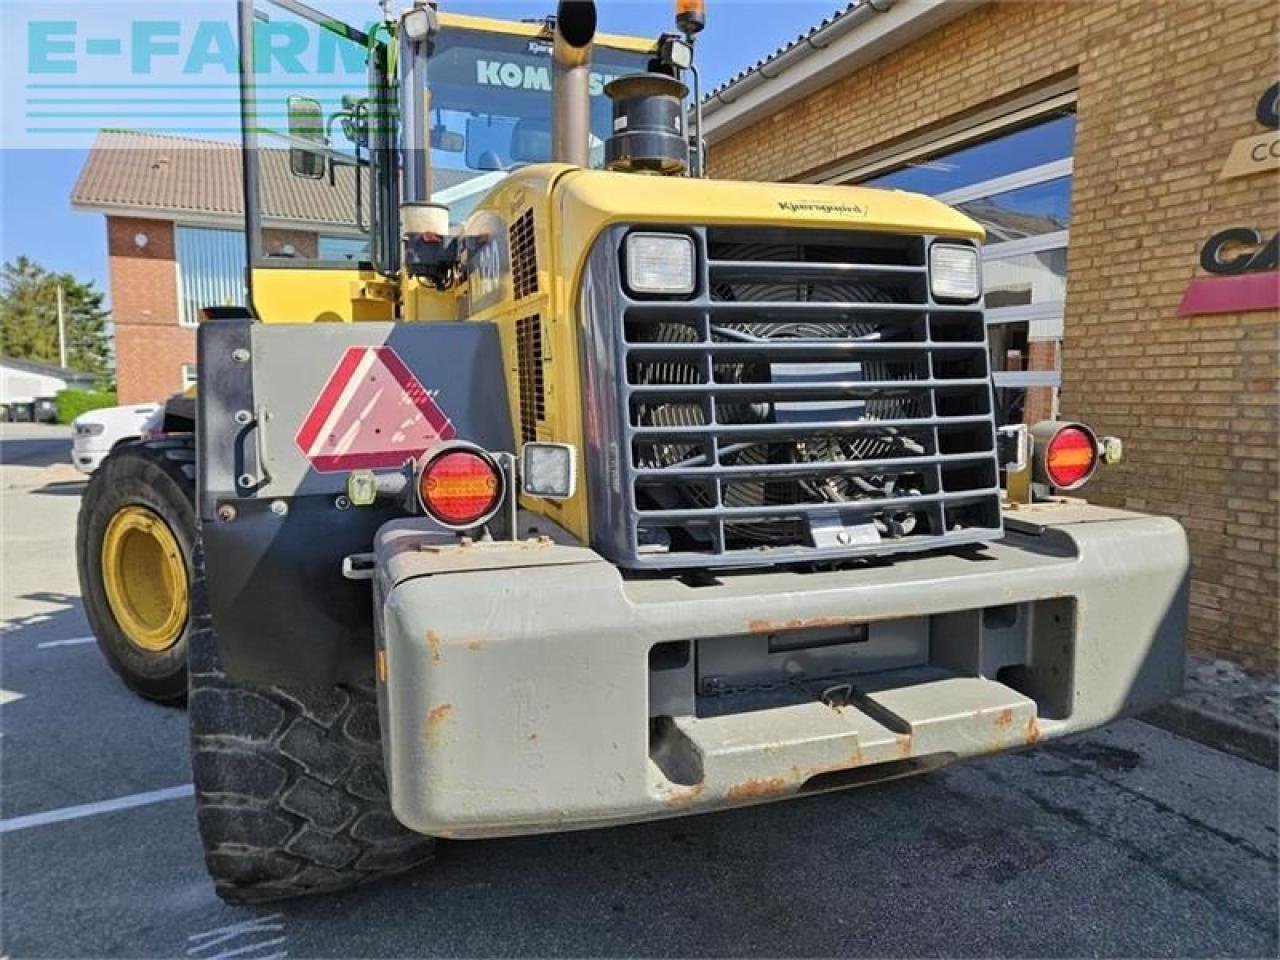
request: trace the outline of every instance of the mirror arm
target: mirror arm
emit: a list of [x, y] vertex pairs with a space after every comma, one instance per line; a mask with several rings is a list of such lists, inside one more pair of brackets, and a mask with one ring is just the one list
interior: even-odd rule
[[355, 142], [355, 192], [355, 216], [357, 229], [363, 232], [371, 233], [370, 229], [364, 222], [363, 199], [363, 165], [360, 154], [361, 149], [360, 144]]

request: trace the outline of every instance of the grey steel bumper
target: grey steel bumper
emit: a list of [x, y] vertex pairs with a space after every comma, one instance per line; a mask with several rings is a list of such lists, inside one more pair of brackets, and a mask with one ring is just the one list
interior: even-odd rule
[[[1096, 726], [1176, 695], [1182, 683], [1188, 558], [1184, 531], [1172, 520], [1078, 505], [1039, 513], [1019, 531], [976, 552], [912, 557], [852, 571], [736, 573], [702, 585], [675, 579], [627, 580], [590, 549], [551, 542], [457, 546], [409, 521], [389, 524], [378, 533], [375, 586], [379, 611], [379, 697], [392, 805], [397, 818], [415, 831], [445, 837], [488, 837], [589, 827], [735, 806], [906, 775], [956, 759], [1010, 749]], [[698, 663], [708, 637], [723, 650], [761, 651], [760, 665], [782, 671], [782, 681], [711, 697]], [[868, 625], [847, 647], [848, 689], [828, 704], [811, 685], [785, 683], [785, 674], [811, 654]]]

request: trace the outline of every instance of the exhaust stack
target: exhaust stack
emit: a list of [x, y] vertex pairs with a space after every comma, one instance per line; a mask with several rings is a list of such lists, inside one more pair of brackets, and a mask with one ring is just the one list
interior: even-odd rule
[[553, 56], [553, 157], [555, 161], [587, 168], [590, 164], [590, 79], [591, 49], [597, 26], [597, 13], [594, 0], [561, 0], [557, 9]]

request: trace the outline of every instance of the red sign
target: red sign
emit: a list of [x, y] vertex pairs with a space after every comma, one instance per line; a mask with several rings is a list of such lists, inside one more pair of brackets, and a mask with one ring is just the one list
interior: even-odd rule
[[1178, 310], [1178, 316], [1249, 312], [1280, 308], [1280, 272], [1271, 271], [1263, 273], [1256, 273], [1195, 279], [1187, 289]]
[[349, 347], [343, 355], [297, 433], [295, 443], [317, 472], [326, 473], [363, 469], [396, 468], [417, 457], [438, 442], [451, 439], [457, 434], [450, 420], [411, 370], [391, 347]]

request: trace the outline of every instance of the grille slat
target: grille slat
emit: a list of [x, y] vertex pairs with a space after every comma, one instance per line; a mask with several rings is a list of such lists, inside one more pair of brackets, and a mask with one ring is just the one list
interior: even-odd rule
[[694, 230], [701, 268], [697, 294], [689, 300], [639, 300], [618, 294], [619, 315], [607, 318], [612, 355], [610, 385], [619, 406], [620, 515], [633, 566], [715, 566], [769, 562], [825, 559], [930, 549], [1000, 536], [1002, 532], [986, 330], [980, 305], [937, 304], [928, 292], [928, 237], [823, 230], [713, 227]]
[[936, 352], [986, 351], [986, 344], [978, 342], [904, 343], [888, 341], [864, 342], [824, 342], [820, 340], [796, 339], [783, 342], [761, 340], [748, 343], [738, 342], [652, 344], [638, 343], [632, 344], [629, 353], [631, 357], [695, 357], [707, 352], [715, 356], [784, 356], [791, 359], [855, 358], [861, 354], [898, 355], [914, 356], [932, 354]]
[[719, 260], [710, 262], [710, 273], [713, 280], [729, 277], [741, 277], [753, 280], [764, 277], [783, 277], [793, 279], [813, 278], [822, 279], [836, 277], [890, 275], [894, 274], [923, 275], [928, 269], [922, 265], [877, 264], [869, 263], [819, 263], [799, 261], [752, 261]]
[[634, 428], [632, 432], [636, 438], [679, 438], [700, 439], [706, 437], [726, 439], [782, 437], [798, 437], [810, 434], [826, 434], [857, 433], [921, 427], [986, 424], [992, 422], [989, 415], [947, 417], [933, 417], [898, 419], [845, 421], [827, 421], [815, 424], [797, 423], [783, 423], [700, 425], [684, 427], [663, 427], [643, 426]]
[[[976, 310], [971, 306], [943, 305], [937, 304], [927, 307], [909, 303], [883, 303], [859, 301], [785, 302], [763, 301], [716, 301], [713, 312], [731, 318], [739, 318], [744, 315], [756, 318], [775, 315], [792, 319], [854, 314], [909, 314], [922, 315], [926, 312], [934, 314], [973, 314]], [[649, 315], [663, 318], [704, 312], [706, 308], [694, 303], [634, 303], [628, 310], [640, 316]]]
[[[835, 508], [837, 504], [812, 504], [808, 505], [785, 505], [750, 507], [731, 507], [725, 506], [709, 508], [653, 511], [641, 511], [642, 514], [653, 512], [655, 517], [644, 516], [647, 523], [657, 519], [668, 521], [802, 517], [814, 512], [820, 513]], [[919, 511], [928, 503], [956, 504], [978, 502], [999, 494], [998, 486], [978, 490], [939, 494], [924, 500], [912, 497], [890, 498], [863, 501], [840, 506], [854, 513], [882, 511], [891, 508], [908, 508]]]
[[764, 477], [796, 477], [853, 474], [890, 470], [904, 470], [917, 471], [929, 465], [982, 462], [990, 458], [988, 453], [976, 453], [817, 463], [783, 464], [765, 464], [741, 467], [737, 466], [705, 467], [676, 467], [657, 469], [638, 468], [634, 474], [638, 479], [717, 477], [732, 479]]
[[648, 398], [674, 398], [707, 395], [739, 395], [765, 399], [776, 396], [824, 398], [839, 395], [847, 398], [860, 397], [867, 394], [901, 394], [957, 387], [986, 387], [989, 382], [985, 377], [959, 380], [933, 380], [841, 381], [785, 382], [709, 383], [634, 385], [627, 388], [630, 395]]

